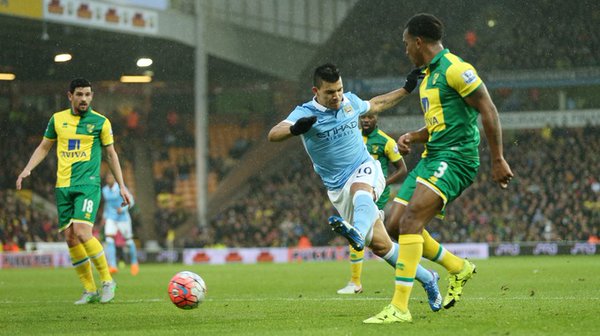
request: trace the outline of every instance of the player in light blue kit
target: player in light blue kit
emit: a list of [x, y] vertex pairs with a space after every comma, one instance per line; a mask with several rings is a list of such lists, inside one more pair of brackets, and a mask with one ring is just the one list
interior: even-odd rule
[[133, 241], [132, 222], [129, 212], [129, 208], [134, 205], [134, 198], [130, 194], [130, 206], [121, 206], [122, 199], [121, 198], [119, 185], [115, 183], [115, 177], [110, 173], [105, 176], [106, 184], [102, 189], [102, 194], [104, 202], [104, 209], [103, 216], [105, 220], [105, 235], [107, 259], [110, 272], [114, 273], [118, 272], [115, 239], [117, 232], [120, 232], [126, 242], [130, 255], [130, 260], [131, 266], [130, 271], [133, 276], [139, 274], [139, 266], [137, 258], [137, 252], [135, 242]]
[[[341, 216], [333, 216], [328, 219], [334, 231], [345, 237], [353, 248], [360, 252], [368, 245], [373, 252], [395, 268], [398, 254], [398, 245], [391, 240], [379, 215], [378, 209], [375, 203], [385, 188], [385, 179], [379, 161], [373, 159], [365, 146], [359, 126], [359, 117], [369, 112], [377, 114], [396, 105], [416, 87], [421, 71], [415, 68], [407, 77], [404, 87], [375, 97], [366, 102], [351, 92], [344, 93], [342, 79], [336, 66], [328, 63], [318, 67], [314, 71], [312, 92], [316, 95], [312, 100], [294, 109], [289, 116], [271, 129], [268, 136], [269, 141], [278, 142], [300, 135], [305, 149], [312, 161], [314, 170], [321, 178], [328, 191], [328, 197]], [[421, 267], [423, 276], [427, 277], [423, 282], [432, 284], [434, 305], [430, 304], [434, 312], [440, 309], [442, 299], [437, 286], [437, 280], [432, 273]]]

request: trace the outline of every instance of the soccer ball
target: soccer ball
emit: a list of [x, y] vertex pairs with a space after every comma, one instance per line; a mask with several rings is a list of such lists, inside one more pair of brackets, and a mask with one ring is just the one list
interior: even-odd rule
[[199, 304], [204, 301], [207, 290], [204, 280], [198, 275], [189, 271], [182, 271], [173, 276], [169, 283], [168, 289], [168, 293], [171, 300], [178, 308], [185, 309], [190, 309], [197, 308]]

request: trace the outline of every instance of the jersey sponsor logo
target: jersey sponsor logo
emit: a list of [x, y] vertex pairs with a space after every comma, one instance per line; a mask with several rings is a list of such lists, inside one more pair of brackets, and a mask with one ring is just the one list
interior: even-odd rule
[[325, 139], [329, 138], [331, 140], [346, 135], [351, 134], [353, 130], [358, 128], [358, 121], [351, 121], [347, 123], [339, 126], [332, 129], [317, 133], [316, 136], [321, 139]]
[[421, 104], [423, 112], [425, 113], [429, 110], [429, 106], [430, 106], [428, 97], [422, 97], [421, 100]]
[[86, 127], [86, 129], [88, 133], [92, 133], [94, 131], [95, 125], [93, 124], [87, 124]]
[[68, 151], [60, 151], [60, 157], [63, 158], [74, 158], [76, 159], [81, 158], [85, 158], [89, 155], [84, 151], [80, 151], [81, 147], [81, 140], [79, 139], [68, 139], [67, 150]]
[[426, 125], [429, 127], [434, 126], [439, 124], [439, 121], [437, 117], [436, 116], [432, 116], [434, 117], [425, 118]]
[[371, 148], [371, 153], [377, 153], [379, 149], [379, 146], [377, 145], [372, 145]]
[[434, 73], [432, 81], [432, 85], [436, 85], [436, 83], [438, 79], [440, 74], [438, 73]]
[[397, 145], [394, 145], [393, 150], [394, 153], [399, 154], [399, 150]]
[[477, 76], [473, 70], [471, 69], [469, 69], [464, 72], [461, 75], [465, 83], [466, 84], [470, 84], [476, 81], [477, 77]]
[[81, 140], [79, 139], [69, 139], [68, 142], [68, 151], [80, 150]]
[[84, 151], [61, 151], [60, 154], [61, 158], [85, 158], [87, 157], [87, 153]]

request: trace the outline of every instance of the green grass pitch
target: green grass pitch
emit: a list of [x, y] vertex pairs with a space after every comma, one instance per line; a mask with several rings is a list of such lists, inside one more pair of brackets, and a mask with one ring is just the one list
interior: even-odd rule
[[[452, 309], [433, 313], [429, 309], [423, 289], [417, 282], [409, 305], [415, 322], [411, 324], [363, 325], [362, 320], [380, 311], [390, 300], [393, 290], [393, 270], [383, 262], [371, 261], [365, 263], [363, 277], [364, 294], [342, 297], [335, 292], [349, 279], [349, 265], [345, 262], [326, 262], [241, 265], [141, 265], [140, 274], [135, 278], [123, 269], [115, 278], [119, 285], [115, 301], [106, 305], [94, 304], [83, 306], [72, 305], [80, 294], [80, 287], [73, 269], [0, 269], [0, 334], [5, 335], [268, 335], [549, 335], [598, 335], [600, 331], [600, 256], [539, 257], [501, 257], [475, 261], [479, 272], [466, 285], [462, 300]], [[169, 300], [167, 293], [168, 280], [180, 270], [188, 270], [201, 274], [208, 286], [208, 298], [198, 309], [186, 311], [176, 308]], [[426, 261], [425, 266], [441, 272], [440, 288], [444, 294], [446, 287], [445, 272], [437, 265]]]

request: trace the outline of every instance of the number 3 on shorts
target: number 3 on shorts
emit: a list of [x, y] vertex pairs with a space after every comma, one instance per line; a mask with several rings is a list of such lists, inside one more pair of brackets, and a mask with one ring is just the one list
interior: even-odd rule
[[445, 172], [448, 167], [448, 165], [446, 162], [442, 161], [441, 161], [439, 166], [437, 170], [434, 174], [435, 177], [440, 178], [444, 175]]
[[94, 209], [94, 204], [93, 200], [89, 199], [84, 199], [82, 210], [84, 212], [92, 213]]

